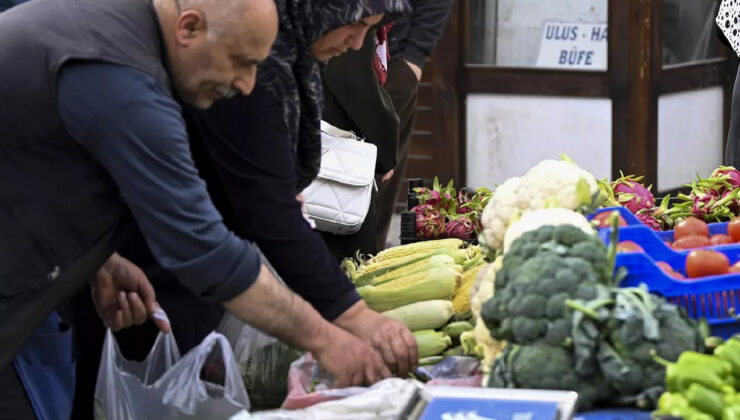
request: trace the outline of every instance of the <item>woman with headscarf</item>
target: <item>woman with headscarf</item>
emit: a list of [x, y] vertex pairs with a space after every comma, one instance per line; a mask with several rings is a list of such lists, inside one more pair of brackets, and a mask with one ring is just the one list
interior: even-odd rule
[[277, 0], [280, 16], [280, 31], [270, 56], [259, 67], [256, 86], [252, 94], [218, 101], [208, 110], [185, 109], [196, 165], [208, 184], [212, 198], [224, 217], [227, 225], [242, 237], [255, 241], [288, 286], [311, 303], [325, 318], [374, 344], [391, 369], [403, 375], [417, 363], [416, 346], [412, 336], [404, 326], [370, 310], [361, 299], [318, 233], [313, 231], [303, 217], [296, 195], [313, 181], [318, 172], [320, 163], [320, 124], [322, 109], [321, 63], [351, 48], [359, 50], [369, 28], [380, 22], [383, 15], [409, 12], [411, 8], [408, 0]]

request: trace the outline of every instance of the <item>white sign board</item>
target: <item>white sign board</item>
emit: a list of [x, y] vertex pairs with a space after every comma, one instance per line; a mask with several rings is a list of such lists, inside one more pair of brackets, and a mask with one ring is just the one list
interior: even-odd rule
[[607, 70], [608, 42], [607, 43], [608, 26], [606, 22], [579, 22], [550, 20], [544, 22], [536, 64], [536, 67], [545, 68], [603, 71]]

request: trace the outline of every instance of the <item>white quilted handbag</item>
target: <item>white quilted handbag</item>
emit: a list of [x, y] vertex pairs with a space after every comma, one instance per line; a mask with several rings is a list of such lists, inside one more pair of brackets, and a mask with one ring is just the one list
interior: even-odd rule
[[377, 155], [377, 146], [362, 141], [353, 133], [339, 129], [323, 121], [321, 125], [321, 137], [322, 153], [320, 169], [317, 177], [302, 193], [308, 215], [315, 223], [317, 230], [343, 235], [353, 234], [359, 230], [367, 215], [374, 184], [374, 174]]

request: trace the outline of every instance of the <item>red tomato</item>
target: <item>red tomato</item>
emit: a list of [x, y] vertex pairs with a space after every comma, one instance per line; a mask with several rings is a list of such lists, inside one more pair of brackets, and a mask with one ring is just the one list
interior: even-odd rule
[[706, 247], [711, 245], [711, 241], [708, 237], [696, 235], [689, 235], [676, 240], [672, 245], [673, 249], [680, 249], [678, 250]]
[[684, 279], [685, 277], [680, 273], [676, 271], [667, 263], [663, 261], [661, 261], [657, 262], [657, 264], [660, 269], [671, 277], [677, 279]]
[[690, 252], [686, 260], [686, 272], [689, 277], [694, 278], [714, 275], [725, 274], [729, 271], [730, 264], [728, 258], [723, 254], [719, 252], [710, 250], [695, 250]]
[[644, 249], [636, 243], [632, 241], [620, 241], [617, 246], [617, 253], [624, 253], [635, 252], [644, 253]]
[[[597, 223], [597, 228], [606, 228], [611, 227], [611, 217], [614, 212], [607, 211], [603, 211], [595, 216], [592, 220]], [[627, 223], [620, 214], [618, 217], [618, 226], [622, 227], [623, 226], [627, 226]]]
[[729, 222], [728, 227], [728, 233], [733, 243], [734, 242], [740, 242], [740, 217], [735, 217]]
[[709, 230], [707, 224], [703, 221], [697, 218], [693, 217], [689, 217], [682, 220], [676, 224], [674, 231], [674, 240], [677, 240], [687, 236], [694, 235], [709, 237]]
[[712, 245], [717, 246], [715, 245], [720, 245], [731, 244], [732, 242], [730, 236], [723, 234], [716, 234], [711, 236], [710, 241]]

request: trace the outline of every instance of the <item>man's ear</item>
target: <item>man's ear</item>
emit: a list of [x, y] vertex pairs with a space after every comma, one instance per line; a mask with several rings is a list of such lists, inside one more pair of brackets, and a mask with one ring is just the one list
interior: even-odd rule
[[176, 24], [176, 39], [178, 43], [183, 46], [186, 46], [199, 37], [206, 35], [206, 20], [204, 15], [200, 10], [190, 10], [183, 12], [178, 18]]

